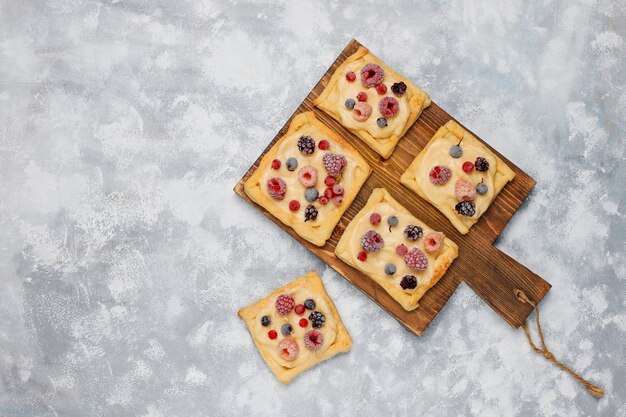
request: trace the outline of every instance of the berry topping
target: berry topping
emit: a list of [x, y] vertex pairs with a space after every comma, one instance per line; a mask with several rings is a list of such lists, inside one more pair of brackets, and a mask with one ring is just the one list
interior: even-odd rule
[[270, 330], [268, 333], [268, 335], [269, 339], [273, 340], [276, 339], [278, 334], [277, 333], [275, 330]]
[[407, 88], [406, 84], [403, 82], [396, 82], [398, 83], [394, 83], [391, 87], [393, 94], [397, 96], [401, 96], [406, 92]]
[[436, 185], [442, 185], [446, 183], [450, 178], [452, 174], [451, 170], [444, 166], [440, 165], [432, 168], [429, 174], [429, 178], [431, 182]]
[[463, 216], [470, 217], [474, 215], [475, 213], [475, 205], [473, 202], [469, 201], [461, 201], [455, 205], [455, 209], [457, 213]]
[[286, 336], [291, 334], [293, 332], [293, 328], [291, 324], [286, 323], [281, 326], [281, 333]]
[[308, 332], [303, 336], [304, 340], [304, 343], [307, 348], [311, 350], [318, 350], [322, 345], [324, 341], [322, 333], [316, 330], [312, 330]]
[[277, 200], [283, 200], [285, 196], [287, 185], [283, 179], [275, 177], [268, 180], [267, 184], [268, 190], [269, 195], [273, 198]]
[[307, 188], [305, 191], [305, 199], [309, 202], [313, 202], [318, 198], [319, 194], [316, 188]]
[[368, 252], [377, 252], [381, 250], [384, 244], [384, 240], [380, 234], [372, 230], [371, 230], [364, 234], [361, 238], [360, 242], [363, 249]]
[[332, 188], [333, 187], [329, 187], [324, 190], [324, 195], [327, 199], [331, 199], [334, 195]]
[[481, 195], [483, 195], [487, 193], [488, 191], [488, 187], [481, 179], [481, 183], [477, 184], [476, 187], [476, 192]]
[[433, 232], [426, 235], [424, 239], [424, 250], [428, 253], [432, 254], [437, 252], [441, 247], [443, 242], [444, 236], [441, 232]]
[[384, 76], [384, 72], [382, 68], [377, 64], [369, 63], [362, 68], [360, 73], [361, 77], [361, 82], [363, 86], [368, 87], [374, 87], [382, 83]]
[[357, 95], [357, 100], [361, 102], [366, 102], [367, 100], [367, 94], [364, 92], [359, 92]]
[[308, 205], [304, 212], [305, 217], [305, 221], [312, 220], [316, 220], [318, 215], [318, 210], [312, 205]]
[[417, 279], [415, 276], [411, 275], [407, 275], [402, 278], [400, 285], [404, 290], [416, 288], [417, 284]]
[[399, 222], [398, 218], [395, 216], [390, 216], [389, 218], [388, 216], [387, 222], [389, 226], [389, 230], [391, 233], [391, 228], [397, 226]]
[[329, 175], [325, 178], [324, 182], [326, 186], [331, 187], [335, 184], [335, 180], [336, 181], [334, 177]]
[[382, 117], [377, 119], [377, 125], [381, 128], [383, 128], [387, 126], [387, 120], [384, 118]]
[[380, 224], [381, 220], [381, 215], [378, 213], [372, 213], [369, 218], [370, 222], [372, 225], [376, 225]]
[[387, 87], [386, 85], [381, 83], [377, 87], [376, 85], [376, 90], [379, 95], [384, 95], [387, 91]]
[[322, 159], [323, 164], [328, 174], [336, 178], [340, 175], [342, 171], [347, 164], [347, 160], [345, 156], [331, 153], [326, 153]]
[[350, 82], [352, 82], [356, 80], [356, 75], [353, 71], [349, 71], [351, 72], [346, 73], [346, 79]]
[[408, 239], [412, 241], [414, 241], [418, 239], [423, 236], [423, 228], [419, 226], [412, 225], [408, 225], [405, 229], [404, 232], [404, 236]]
[[297, 168], [298, 164], [297, 158], [291, 157], [287, 159], [286, 164], [287, 168], [289, 171], [293, 171]]
[[316, 304], [314, 300], [312, 299], [307, 299], [306, 301], [305, 299], [304, 305], [307, 310], [313, 310], [316, 306]]
[[489, 164], [487, 160], [485, 158], [481, 157], [477, 157], [477, 158], [474, 164], [476, 170], [480, 172], [486, 172], [489, 168]]
[[307, 327], [309, 322], [308, 321], [306, 318], [301, 318], [299, 321], [299, 326], [303, 328]]
[[277, 159], [274, 159], [271, 164], [272, 168], [276, 170], [278, 170], [279, 169], [281, 165], [281, 161]]
[[317, 177], [318, 177], [316, 168], [310, 165], [308, 165], [301, 168], [298, 173], [298, 178], [301, 184], [306, 187], [313, 187], [317, 182]]
[[314, 152], [315, 148], [315, 142], [313, 138], [309, 136], [301, 136], [299, 139], [297, 144], [298, 148], [302, 153], [307, 154], [311, 154]]
[[382, 99], [379, 103], [379, 110], [382, 115], [386, 117], [391, 117], [396, 115], [399, 111], [399, 104], [398, 100], [392, 97], [387, 96]]
[[289, 209], [292, 211], [298, 211], [300, 207], [300, 205], [299, 201], [295, 200], [291, 200], [289, 204]]
[[318, 311], [313, 311], [309, 316], [308, 318], [314, 328], [318, 328], [322, 327], [325, 323], [325, 318], [324, 314]]
[[407, 266], [413, 269], [418, 271], [422, 271], [426, 270], [428, 265], [428, 261], [426, 257], [422, 251], [417, 248], [413, 248], [403, 257]]
[[337, 206], [341, 204], [343, 200], [343, 196], [341, 195], [334, 195], [336, 196], [332, 197], [331, 201]]
[[354, 99], [353, 99], [350, 98], [345, 101], [345, 107], [351, 110], [354, 108], [356, 103]]
[[464, 179], [458, 179], [455, 184], [455, 195], [458, 201], [466, 201], [473, 200], [476, 196], [476, 190], [474, 186], [468, 181]]
[[271, 324], [271, 320], [269, 316], [264, 316], [261, 318], [261, 322], [262, 326], [266, 327], [270, 325]]
[[281, 357], [285, 360], [289, 361], [293, 361], [297, 357], [299, 353], [299, 349], [298, 344], [294, 341], [290, 339], [284, 339], [279, 342], [277, 347], [277, 351]]
[[364, 251], [360, 251], [357, 255], [357, 259], [363, 262], [367, 260], [367, 253]]
[[321, 195], [323, 196], [319, 197], [319, 202], [321, 205], [325, 205], [328, 204], [329, 200], [325, 195]]
[[330, 144], [327, 140], [321, 140], [318, 145], [318, 148], [321, 150], [326, 150], [329, 148]]
[[453, 158], [459, 158], [462, 156], [463, 152], [462, 148], [458, 145], [455, 145], [450, 148], [449, 153]]
[[386, 264], [384, 268], [384, 272], [388, 275], [392, 275], [396, 273], [396, 267], [394, 264], [388, 263], [390, 264]]
[[474, 169], [474, 164], [471, 162], [467, 161], [465, 162], [464, 162], [462, 166], [462, 170], [466, 173], [471, 173]]
[[401, 244], [396, 247], [396, 253], [400, 256], [405, 256], [408, 251], [408, 247], [403, 244]]
[[299, 304], [294, 307], [295, 314], [302, 315], [305, 311], [306, 308], [305, 307], [303, 304]]
[[294, 308], [295, 304], [293, 297], [287, 294], [282, 294], [277, 297], [275, 304], [277, 310], [280, 315], [283, 316], [287, 315]]
[[359, 121], [363, 121], [367, 120], [370, 115], [372, 111], [372, 109], [370, 105], [366, 103], [362, 102], [359, 102], [355, 104], [352, 115], [354, 120]]
[[334, 194], [337, 195], [343, 195], [344, 193], [344, 187], [340, 184], [335, 184], [332, 188]]

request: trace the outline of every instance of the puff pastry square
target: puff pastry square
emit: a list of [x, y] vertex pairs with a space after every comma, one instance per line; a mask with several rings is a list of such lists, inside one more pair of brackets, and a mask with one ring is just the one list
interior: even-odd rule
[[[288, 383], [301, 373], [321, 362], [341, 352], [348, 352], [352, 345], [352, 340], [340, 317], [334, 304], [326, 292], [321, 279], [314, 270], [275, 291], [266, 297], [251, 305], [240, 310], [238, 314], [245, 322], [261, 355], [275, 376], [283, 383]], [[295, 305], [304, 305], [307, 299], [313, 300], [315, 307], [308, 306], [301, 315], [296, 313], [296, 309], [292, 309], [285, 315], [280, 315], [276, 306], [277, 298], [284, 294], [292, 297]], [[310, 314], [320, 312], [325, 318], [324, 324], [314, 329]], [[317, 349], [310, 349], [305, 342], [305, 338], [316, 332], [315, 339]], [[293, 332], [286, 336], [281, 333], [281, 327], [286, 324], [291, 324]], [[266, 315], [271, 322], [265, 327], [261, 319]], [[268, 336], [271, 331], [276, 332], [277, 336], [274, 340]], [[304, 318], [308, 320], [306, 326], [302, 327], [299, 322]], [[295, 356], [294, 349], [283, 350], [297, 345]]]
[[[458, 246], [440, 232], [436, 232], [414, 216], [399, 203], [382, 187], [373, 191], [365, 206], [354, 218], [344, 232], [335, 249], [335, 254], [345, 262], [371, 278], [387, 291], [405, 310], [410, 311], [416, 309], [422, 296], [443, 276], [452, 262], [458, 255]], [[365, 252], [367, 257], [364, 261], [358, 258], [360, 252], [364, 251], [362, 237], [371, 231], [376, 232], [382, 239], [382, 248], [375, 252]], [[398, 253], [396, 248], [400, 245], [404, 245], [409, 253], [421, 253], [427, 260], [426, 270], [416, 270], [405, 261], [406, 256]], [[405, 233], [406, 226], [413, 226], [412, 231], [422, 229], [416, 240], [409, 239]], [[403, 277], [413, 276], [414, 289], [408, 284], [406, 289], [402, 287]], [[381, 217], [380, 223], [374, 226], [370, 221], [370, 216], [377, 212]], [[395, 270], [392, 275], [386, 272], [387, 265], [393, 265]], [[392, 216], [396, 216], [398, 223], [394, 226], [390, 226]], [[433, 245], [438, 239], [439, 247]]]
[[[319, 121], [312, 112], [305, 112], [294, 117], [285, 135], [279, 139], [263, 157], [259, 166], [244, 184], [244, 190], [249, 197], [286, 225], [292, 228], [301, 237], [318, 246], [323, 246], [345, 211], [350, 205], [371, 172], [370, 166], [358, 152], [346, 141]], [[330, 199], [322, 205], [322, 197], [327, 187], [324, 181], [329, 174], [323, 160], [327, 154], [345, 156], [345, 164], [335, 182], [343, 187], [343, 196]], [[315, 170], [317, 178], [314, 185], [307, 187], [299, 179], [300, 170], [307, 165]], [[282, 199], [277, 199], [271, 196], [269, 180], [279, 178], [286, 186], [286, 191]], [[313, 152], [309, 154], [301, 152], [298, 146], [299, 139], [305, 136], [312, 138], [315, 143]], [[314, 188], [320, 197], [311, 202], [304, 198], [308, 188]], [[304, 210], [311, 205], [317, 212], [316, 219], [306, 219]], [[295, 170], [289, 170], [287, 161], [290, 157], [298, 161]], [[294, 199], [301, 206], [296, 210], [291, 210], [289, 205]], [[329, 145], [327, 149], [320, 149], [319, 145], [322, 140], [326, 140]], [[277, 170], [272, 167], [273, 160], [278, 160], [281, 164]]]
[[[349, 57], [340, 65], [332, 76], [328, 84], [319, 97], [315, 99], [313, 104], [322, 109], [353, 133], [360, 138], [385, 159], [391, 155], [398, 142], [420, 115], [423, 110], [431, 104], [429, 96], [412, 82], [385, 64], [367, 49], [361, 46], [356, 52]], [[363, 78], [361, 71], [367, 64], [373, 64], [381, 68], [383, 73], [382, 82], [386, 88], [386, 92], [382, 95], [378, 93], [375, 84], [381, 82], [380, 78], [366, 78], [370, 67], [364, 69]], [[372, 112], [365, 120], [359, 121], [363, 114], [360, 110], [357, 97], [358, 92], [365, 92], [367, 96], [366, 104], [370, 106]], [[395, 100], [399, 107], [398, 113], [392, 116], [381, 113], [381, 100], [385, 100], [382, 108], [391, 101]], [[406, 91], [399, 95], [394, 93], [392, 87], [396, 83], [404, 83]], [[358, 105], [352, 109], [345, 104], [348, 99], [354, 100]], [[351, 72], [356, 75], [355, 81], [349, 81], [345, 75]], [[378, 124], [378, 118], [386, 118], [386, 126], [382, 127]], [[379, 76], [374, 72], [369, 72], [374, 77]]]
[[[515, 173], [496, 155], [455, 121], [450, 120], [436, 132], [425, 148], [421, 151], [401, 177], [400, 181], [438, 209], [446, 216], [460, 233], [466, 234], [488, 208], [505, 185], [515, 177]], [[441, 185], [433, 184], [429, 178], [429, 173], [436, 166], [445, 166], [450, 170], [452, 175], [446, 183]], [[455, 191], [459, 181], [469, 183], [474, 188], [481, 182], [487, 187], [485, 194], [475, 193], [464, 193], [459, 196]], [[466, 161], [475, 164], [478, 157], [486, 159], [489, 168], [482, 172], [474, 168], [470, 173], [463, 172], [462, 166]], [[474, 215], [462, 215], [455, 208], [462, 200], [467, 200], [469, 205], [473, 205]], [[457, 144], [462, 148], [462, 154], [459, 158], [455, 158], [450, 155], [450, 148]]]

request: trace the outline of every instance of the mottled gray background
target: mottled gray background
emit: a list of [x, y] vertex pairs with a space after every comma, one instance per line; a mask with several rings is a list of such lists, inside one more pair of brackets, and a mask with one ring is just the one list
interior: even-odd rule
[[[378, 415], [477, 416], [626, 416], [626, 265], [625, 261], [626, 5], [623, 0], [460, 1], [434, 2], [387, 1], [155, 1], [0, 0], [0, 416], [361, 416]], [[555, 286], [542, 304], [546, 336], [556, 355], [607, 390], [599, 402], [529, 349], [522, 333], [509, 327], [463, 284], [423, 337], [417, 338], [230, 190], [353, 36], [429, 92], [430, 97], [537, 179], [537, 188], [498, 241], [501, 249], [547, 279]], [[277, 382], [261, 360], [235, 311], [312, 268], [319, 270], [355, 341], [352, 351], [314, 368], [286, 387]]]

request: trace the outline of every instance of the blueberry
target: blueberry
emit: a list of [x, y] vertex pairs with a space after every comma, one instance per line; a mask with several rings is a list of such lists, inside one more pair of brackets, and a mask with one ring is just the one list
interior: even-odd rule
[[263, 316], [261, 319], [261, 324], [265, 327], [269, 326], [271, 324], [271, 320], [270, 317], [266, 316]]
[[481, 182], [482, 183], [477, 184], [476, 188], [476, 192], [481, 195], [482, 195], [486, 194], [488, 190], [488, 186], [485, 184]]
[[313, 202], [318, 198], [319, 194], [316, 188], [307, 188], [305, 192], [305, 199], [310, 202]]
[[391, 275], [395, 274], [396, 270], [396, 266], [393, 264], [387, 264], [386, 266], [385, 264], [384, 270], [387, 275]]
[[377, 119], [377, 125], [381, 128], [383, 128], [387, 126], [387, 120], [384, 118], [382, 117]]
[[309, 310], [314, 310], [316, 306], [316, 305], [315, 301], [311, 299], [306, 299], [304, 303], [305, 308]]
[[453, 158], [459, 158], [462, 156], [463, 152], [462, 148], [458, 145], [455, 145], [451, 147], [449, 153]]
[[349, 109], [353, 109], [355, 105], [355, 100], [350, 98], [345, 101], [345, 106]]
[[291, 334], [293, 331], [293, 329], [291, 325], [287, 323], [288, 324], [283, 324], [281, 327], [281, 333], [286, 336]]
[[398, 225], [399, 221], [397, 217], [395, 216], [390, 216], [389, 218], [388, 216], [387, 222], [390, 227], [394, 227]]
[[297, 158], [291, 157], [287, 159], [286, 164], [287, 168], [289, 171], [293, 171], [297, 168], [298, 164]]

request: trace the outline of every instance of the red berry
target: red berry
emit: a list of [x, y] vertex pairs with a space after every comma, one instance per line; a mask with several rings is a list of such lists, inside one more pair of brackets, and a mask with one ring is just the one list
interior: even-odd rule
[[346, 79], [350, 82], [352, 82], [356, 80], [356, 74], [353, 72], [351, 71], [346, 74]]
[[332, 188], [333, 194], [336, 195], [343, 195], [344, 193], [344, 187], [340, 184], [335, 184]]
[[280, 168], [281, 164], [281, 161], [277, 159], [274, 159], [271, 164], [272, 168], [276, 170]]
[[329, 186], [327, 187], [332, 187], [335, 183], [336, 180], [335, 179], [333, 176], [327, 176], [324, 181], [325, 185]]
[[360, 251], [357, 256], [357, 259], [363, 262], [366, 261], [367, 257], [367, 253], [364, 251]]
[[372, 213], [370, 217], [370, 223], [373, 225], [378, 225], [381, 221], [381, 215], [378, 213]]
[[300, 203], [296, 200], [291, 200], [289, 204], [289, 208], [291, 211], [295, 211], [299, 210], [300, 206]]
[[398, 255], [403, 256], [408, 252], [408, 248], [403, 244], [401, 244], [397, 246], [395, 250]]
[[328, 203], [329, 199], [324, 195], [318, 198], [320, 199], [318, 200], [321, 205], [326, 205]]
[[326, 140], [321, 140], [318, 145], [318, 148], [321, 150], [326, 150], [328, 149], [330, 145], [328, 141]]
[[363, 102], [367, 101], [367, 96], [365, 92], [359, 92], [357, 95], [357, 100]]
[[305, 318], [303, 318], [299, 320], [299, 326], [304, 328], [308, 326], [308, 320]]
[[466, 161], [468, 162], [463, 163], [462, 167], [463, 171], [469, 174], [470, 173], [474, 170], [474, 165], [472, 162]]
[[383, 95], [387, 92], [387, 88], [385, 84], [380, 84], [376, 87], [376, 91], [377, 91], [379, 95]]
[[294, 310], [296, 314], [301, 315], [305, 312], [305, 306], [301, 304], [299, 304], [295, 306]]
[[324, 196], [328, 198], [328, 199], [332, 198], [334, 194], [333, 195], [333, 190], [330, 186], [329, 188], [326, 188], [324, 192]]
[[268, 337], [272, 340], [276, 339], [277, 337], [277, 332], [274, 330], [270, 330], [268, 333]]

